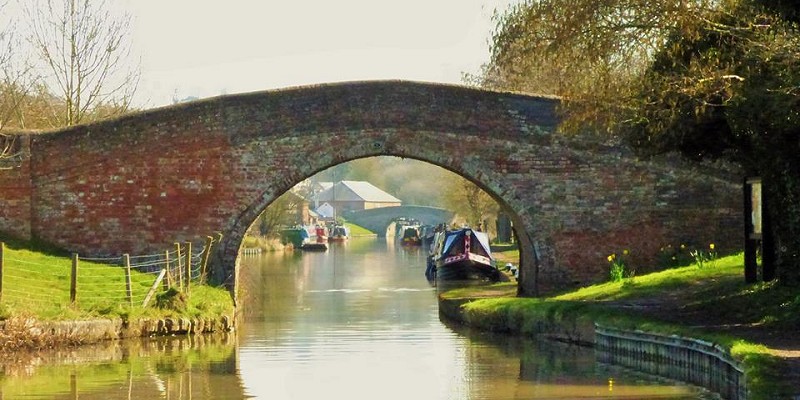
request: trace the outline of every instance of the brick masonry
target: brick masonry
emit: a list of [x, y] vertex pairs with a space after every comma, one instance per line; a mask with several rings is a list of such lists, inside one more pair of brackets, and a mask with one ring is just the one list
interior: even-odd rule
[[219, 231], [224, 237], [212, 260], [216, 278], [235, 286], [238, 250], [247, 227], [273, 199], [307, 177], [330, 166], [358, 158], [386, 155], [414, 158], [446, 168], [472, 180], [496, 197], [511, 216], [520, 240], [522, 257], [520, 294], [529, 295], [537, 290], [586, 283], [606, 278], [609, 253], [631, 249], [629, 265], [654, 265], [659, 248], [666, 245], [715, 243], [721, 251], [741, 248], [742, 202], [737, 170], [686, 163], [676, 157], [642, 161], [621, 145], [591, 137], [556, 135], [558, 99], [478, 90], [464, 87], [394, 81], [333, 84], [227, 96], [136, 113], [117, 119], [24, 137], [31, 153], [20, 168], [0, 172], [0, 230], [17, 236], [38, 238], [90, 256], [161, 252], [176, 241], [193, 241], [199, 247], [205, 236]]

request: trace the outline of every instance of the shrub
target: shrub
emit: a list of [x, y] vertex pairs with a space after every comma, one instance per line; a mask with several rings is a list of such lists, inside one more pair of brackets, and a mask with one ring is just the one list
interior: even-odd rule
[[156, 295], [156, 306], [161, 309], [165, 309], [177, 311], [183, 311], [187, 309], [188, 300], [186, 294], [171, 286], [167, 291]]

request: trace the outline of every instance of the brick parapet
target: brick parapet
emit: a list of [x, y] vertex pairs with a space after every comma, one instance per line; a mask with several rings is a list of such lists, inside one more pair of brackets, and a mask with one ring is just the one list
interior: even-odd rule
[[[219, 278], [234, 282], [238, 252], [245, 230], [272, 200], [302, 180], [330, 166], [358, 158], [386, 155], [414, 158], [449, 169], [473, 181], [496, 197], [511, 216], [523, 247], [523, 287], [529, 294], [533, 284], [534, 248], [539, 248], [540, 284], [550, 287], [584, 283], [606, 277], [606, 254], [629, 247], [641, 265], [651, 265], [654, 249], [681, 242], [716, 243], [721, 250], [739, 247], [741, 199], [735, 171], [699, 168], [675, 158], [643, 161], [617, 143], [555, 134], [558, 100], [450, 86], [400, 82], [370, 82], [327, 85], [223, 97], [147, 111], [104, 122], [36, 136], [32, 141], [31, 168], [17, 171], [20, 177], [29, 174], [31, 183], [14, 197], [2, 191], [3, 200], [23, 202], [30, 192], [27, 218], [20, 205], [0, 215], [1, 230], [17, 229], [82, 254], [99, 255], [161, 251], [176, 241], [201, 241], [207, 235], [219, 231], [225, 238], [214, 261]], [[1, 183], [20, 179], [0, 176]]]
[[0, 205], [0, 231], [17, 238], [26, 239], [31, 238], [31, 197], [32, 193], [31, 172], [31, 134], [8, 134], [9, 152], [10, 157], [0, 160]]

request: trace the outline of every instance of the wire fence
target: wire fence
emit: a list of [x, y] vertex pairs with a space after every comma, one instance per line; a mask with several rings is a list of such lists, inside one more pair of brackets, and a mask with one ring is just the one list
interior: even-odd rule
[[37, 253], [27, 253], [23, 251], [8, 251], [0, 241], [0, 302], [18, 309], [48, 309], [57, 311], [76, 306], [85, 310], [92, 310], [102, 314], [122, 306], [146, 307], [154, 301], [156, 295], [172, 288], [188, 294], [192, 283], [205, 283], [208, 274], [207, 265], [212, 248], [221, 239], [208, 236], [203, 246], [194, 246], [191, 242], [175, 243], [173, 248], [160, 253], [137, 255], [126, 254], [108, 257], [83, 257], [73, 253], [71, 259], [44, 256]]

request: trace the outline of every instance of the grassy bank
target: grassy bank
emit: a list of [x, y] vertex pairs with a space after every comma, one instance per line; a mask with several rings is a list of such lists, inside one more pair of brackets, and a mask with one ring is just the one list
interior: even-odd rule
[[375, 236], [377, 234], [369, 230], [358, 225], [347, 222], [346, 221], [345, 225], [349, 231], [351, 237], [371, 236]]
[[262, 236], [256, 236], [247, 234], [243, 239], [242, 247], [247, 248], [259, 248], [263, 251], [269, 252], [274, 251], [280, 251], [284, 250], [286, 246], [282, 244], [280, 239], [276, 238], [269, 238]]
[[69, 254], [56, 248], [38, 243], [18, 241], [0, 237], [0, 241], [5, 242], [2, 290], [2, 298], [0, 302], [0, 321], [13, 320], [61, 321], [66, 320], [88, 320], [100, 318], [120, 319], [124, 321], [133, 321], [140, 319], [186, 318], [191, 319], [216, 319], [223, 315], [232, 316], [234, 311], [232, 299], [227, 290], [193, 282], [188, 290], [179, 290], [177, 279], [168, 291], [161, 283], [157, 286], [146, 306], [142, 306], [161, 269], [147, 268], [147, 262], [139, 261], [146, 267], [130, 272], [130, 298], [127, 289], [125, 269], [117, 265], [102, 262], [81, 260], [78, 265], [75, 302], [70, 301], [70, 284], [72, 268], [72, 260]]
[[516, 244], [512, 245], [498, 245], [492, 244], [492, 256], [496, 259], [497, 265], [505, 265], [508, 263], [515, 265], [519, 265], [519, 261], [520, 255], [519, 250]]
[[482, 329], [535, 334], [543, 323], [569, 326], [588, 325], [594, 322], [625, 329], [636, 329], [669, 335], [674, 334], [706, 340], [722, 345], [746, 367], [749, 386], [757, 398], [780, 398], [791, 391], [796, 382], [787, 381], [785, 349], [794, 345], [785, 341], [796, 341], [800, 346], [800, 340], [793, 337], [800, 323], [800, 297], [795, 289], [782, 287], [775, 284], [748, 284], [743, 281], [743, 256], [737, 255], [719, 259], [700, 267], [693, 265], [591, 286], [552, 297], [538, 299], [513, 297], [516, 287], [512, 284], [502, 284], [484, 288], [459, 289], [442, 294], [444, 300], [481, 298], [465, 303], [460, 309], [466, 322]]

